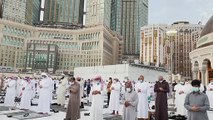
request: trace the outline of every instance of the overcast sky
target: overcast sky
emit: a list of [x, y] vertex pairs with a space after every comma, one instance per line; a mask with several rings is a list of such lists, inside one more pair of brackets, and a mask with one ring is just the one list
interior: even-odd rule
[[176, 21], [183, 20], [188, 21], [191, 23], [197, 24], [200, 20], [202, 23], [203, 24], [205, 24], [209, 18], [213, 15], [213, 0], [149, 0], [149, 24], [171, 24]]

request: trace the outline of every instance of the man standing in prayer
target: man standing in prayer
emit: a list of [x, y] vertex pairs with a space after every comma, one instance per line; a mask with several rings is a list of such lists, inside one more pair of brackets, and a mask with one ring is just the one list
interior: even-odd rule
[[112, 83], [112, 79], [113, 78], [109, 77], [109, 81], [107, 85], [107, 106], [109, 106], [110, 98], [111, 92], [111, 88], [110, 90]]
[[42, 77], [41, 81], [39, 83], [39, 93], [38, 108], [38, 112], [42, 114], [48, 114], [50, 111], [51, 96], [50, 92], [51, 94], [50, 90], [52, 89], [52, 81], [49, 79], [47, 74], [46, 73], [42, 73], [41, 75]]
[[76, 81], [74, 77], [73, 77], [69, 78], [69, 79], [71, 83], [71, 87], [70, 85], [69, 91], [70, 93], [68, 106], [66, 114], [66, 119], [64, 120], [75, 120], [80, 119], [80, 107], [79, 109], [80, 103], [80, 84], [77, 82]]
[[32, 85], [29, 77], [26, 77], [23, 82], [23, 84], [22, 93], [20, 94], [22, 94], [21, 99], [20, 105], [20, 109], [27, 110], [29, 110], [31, 106], [32, 91]]
[[103, 96], [102, 94], [104, 85], [102, 84], [102, 80], [101, 76], [96, 76], [93, 81], [93, 84], [91, 92], [92, 92], [92, 104], [91, 109], [90, 120], [103, 120]]
[[210, 103], [210, 108], [212, 108], [213, 110], [213, 79], [211, 79], [211, 80], [207, 87], [207, 92], [206, 93], [209, 99]]
[[149, 85], [148, 83], [144, 81], [144, 76], [142, 75], [141, 74], [138, 80], [138, 81], [135, 86], [135, 90], [138, 96], [138, 101], [139, 99], [138, 103], [137, 110], [137, 116], [138, 120], [147, 120], [148, 118], [148, 95]]
[[9, 108], [13, 110], [15, 106], [15, 102], [14, 102], [16, 94], [16, 79], [15, 81], [14, 77], [10, 77], [5, 85], [6, 85], [6, 93], [5, 97], [4, 106], [6, 106], [11, 107]]
[[81, 77], [77, 77], [76, 79], [80, 86], [80, 102], [81, 100], [80, 108], [84, 108], [84, 103], [83, 105], [82, 99], [84, 96], [84, 82], [85, 81], [81, 80]]
[[121, 85], [118, 79], [116, 78], [114, 78], [113, 82], [110, 89], [111, 89], [111, 93], [109, 106], [110, 110], [114, 111], [113, 112], [112, 114], [118, 114], [120, 102], [119, 100], [120, 96]]
[[129, 82], [125, 84], [126, 91], [124, 95], [124, 105], [123, 116], [123, 120], [136, 120], [137, 118], [137, 110], [138, 100], [138, 96], [137, 94], [133, 89], [131, 82]]
[[32, 100], [35, 96], [36, 90], [36, 85], [35, 87], [36, 81], [35, 79], [37, 78], [33, 77], [32, 78], [30, 82], [32, 87]]
[[68, 82], [66, 78], [65, 80], [65, 76], [63, 74], [62, 78], [60, 78], [57, 90], [56, 95], [57, 93], [57, 103], [59, 106], [63, 105], [61, 106], [66, 107], [64, 106], [65, 104], [65, 100], [66, 90]]
[[184, 80], [181, 80], [181, 81], [178, 88], [176, 90], [176, 97], [175, 95], [176, 100], [177, 112], [175, 113], [182, 115], [187, 115], [187, 112], [185, 108], [184, 107], [184, 103], [187, 92], [185, 85], [185, 84]]
[[191, 84], [193, 88], [192, 87], [192, 92], [188, 94], [187, 94], [184, 105], [185, 107], [188, 111], [188, 116], [189, 116], [188, 120], [209, 120], [207, 113], [207, 109], [208, 111], [210, 107], [209, 106], [209, 101], [207, 95], [200, 91], [200, 85], [201, 87], [200, 83], [201, 84], [200, 80], [193, 80], [191, 83]]
[[167, 94], [169, 91], [169, 85], [167, 81], [166, 83], [166, 79], [165, 81], [162, 76], [159, 76], [158, 80], [159, 79], [156, 83], [154, 87], [154, 90], [157, 94], [155, 104], [155, 120], [168, 120], [168, 109], [167, 98]]

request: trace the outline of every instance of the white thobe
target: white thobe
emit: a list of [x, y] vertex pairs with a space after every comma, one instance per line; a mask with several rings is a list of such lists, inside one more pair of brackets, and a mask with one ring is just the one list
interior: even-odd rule
[[181, 88], [181, 84], [179, 83], [177, 84], [176, 84], [174, 88], [175, 92], [175, 106], [177, 107], [178, 103], [178, 99], [179, 93], [178, 95], [177, 89], [178, 91], [180, 86]]
[[[187, 111], [184, 106], [185, 99], [187, 94], [189, 93], [187, 89], [188, 88], [190, 87], [187, 85], [181, 85], [177, 88], [179, 89], [176, 89], [176, 94], [177, 106], [176, 104], [177, 108], [177, 114], [186, 115], [187, 115]], [[182, 93], [180, 95], [180, 92], [184, 92]]]
[[16, 83], [16, 96], [19, 96], [22, 90], [23, 86], [24, 81], [23, 83], [24, 80], [19, 78]]
[[207, 86], [207, 90], [206, 93], [209, 99], [210, 104], [210, 108], [213, 108], [213, 91], [211, 90], [210, 92], [210, 89], [213, 89], [213, 82], [209, 83], [209, 85]]
[[26, 81], [24, 81], [23, 87], [25, 88], [22, 92], [22, 94], [20, 106], [21, 109], [30, 109], [31, 105], [32, 91], [32, 84]]
[[82, 97], [83, 97], [84, 89], [84, 82], [82, 80], [79, 82], [80, 86], [80, 101]]
[[39, 89], [39, 93], [38, 108], [38, 112], [47, 113], [51, 112], [50, 111], [50, 105], [51, 101], [50, 97], [51, 99], [50, 89], [52, 89], [52, 81], [48, 78], [43, 78], [40, 82], [39, 84], [43, 87]]
[[199, 90], [200, 88], [200, 92], [204, 92], [205, 89], [203, 84], [201, 82], [200, 86]]
[[[90, 120], [103, 120], [103, 94], [95, 94], [97, 95], [92, 95], [92, 104], [91, 109]], [[91, 93], [96, 90], [102, 92], [103, 92], [102, 89], [103, 91], [103, 87], [101, 83], [94, 82], [92, 88]]]
[[[148, 100], [149, 84], [146, 82], [142, 82], [138, 81], [135, 86], [135, 90], [136, 90], [138, 96], [138, 100], [137, 113], [137, 118], [143, 118], [147, 119], [148, 117]], [[141, 90], [141, 92], [138, 92], [138, 90]]]
[[32, 93], [31, 97], [34, 98], [35, 96], [36, 90], [35, 86], [36, 82], [35, 79], [32, 79], [30, 83], [32, 88], [31, 93], [32, 91]]
[[6, 85], [10, 86], [8, 88], [7, 86], [5, 100], [4, 101], [4, 105], [7, 106], [11, 107], [15, 106], [15, 102], [14, 101], [16, 94], [16, 80], [11, 79], [11, 80], [8, 81]]
[[129, 92], [125, 92], [124, 97], [124, 102], [127, 101], [130, 103], [130, 106], [126, 107], [124, 105], [123, 116], [123, 120], [136, 120], [137, 116], [137, 110], [138, 100], [138, 96], [136, 92], [134, 91], [130, 92], [129, 94]]
[[111, 85], [111, 89], [113, 86], [114, 90], [111, 90], [110, 100], [109, 105], [110, 110], [118, 111], [119, 109], [120, 102], [119, 101], [120, 96], [121, 84], [118, 82], [114, 83]]
[[50, 93], [50, 100], [52, 104], [53, 101], [53, 96], [54, 86], [54, 82], [51, 77], [50, 79], [49, 77], [50, 85], [50, 89], [49, 87]]
[[59, 104], [64, 105], [65, 103], [65, 98], [66, 90], [67, 82], [64, 78], [61, 82], [61, 83], [58, 84], [57, 93], [57, 104]]

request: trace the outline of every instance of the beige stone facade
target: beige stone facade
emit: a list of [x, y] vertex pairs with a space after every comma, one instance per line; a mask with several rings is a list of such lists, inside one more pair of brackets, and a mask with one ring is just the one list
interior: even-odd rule
[[197, 79], [201, 80], [204, 85], [208, 85], [208, 84], [212, 79], [213, 81], [213, 27], [212, 29], [213, 23], [213, 16], [212, 16], [207, 23], [201, 33], [201, 36], [197, 42], [196, 49], [192, 51], [191, 51], [189, 55], [191, 60], [192, 66], [193, 79]]
[[167, 25], [148, 25], [150, 26], [145, 26], [141, 28], [141, 34], [140, 57], [140, 62], [147, 65], [152, 65], [158, 67], [162, 67], [163, 63], [163, 53], [164, 39], [166, 35], [166, 29]]
[[154, 66], [164, 67], [168, 70], [170, 74], [179, 74], [185, 78], [192, 78], [191, 68], [191, 64], [189, 56], [189, 53], [196, 48], [196, 43], [199, 37], [199, 35], [203, 27], [202, 25], [198, 24], [190, 24], [189, 22], [185, 21], [177, 21], [179, 22], [175, 22], [171, 25], [151, 25], [142, 27], [141, 31], [140, 58], [140, 62], [146, 64]]
[[[84, 67], [98, 65], [110, 65], [118, 63], [121, 59], [122, 51], [122, 40], [119, 36], [108, 29], [101, 25], [94, 27], [75, 30], [66, 29], [50, 28], [34, 27], [18, 23], [8, 21], [4, 20], [0, 20], [0, 46], [1, 44], [0, 51], [0, 65], [13, 67], [17, 69], [21, 70], [25, 69], [25, 65], [27, 48], [27, 43], [52, 44], [57, 45], [59, 49], [58, 64], [57, 62], [58, 70], [56, 71], [63, 71], [72, 72], [75, 67]], [[30, 66], [27, 70], [31, 70]]]

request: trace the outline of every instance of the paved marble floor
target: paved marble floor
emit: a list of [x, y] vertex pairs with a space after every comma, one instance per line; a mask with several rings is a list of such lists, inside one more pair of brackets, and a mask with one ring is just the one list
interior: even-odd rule
[[[46, 117], [30, 119], [33, 120], [63, 120], [65, 116], [66, 113], [64, 112], [59, 111], [58, 113], [52, 113], [51, 111], [50, 116]], [[18, 112], [21, 110], [16, 110], [10, 111], [6, 110], [4, 111], [0, 111], [0, 120], [19, 120], [17, 119], [13, 118], [9, 118], [4, 114], [7, 113], [14, 112]], [[78, 120], [89, 120], [90, 117], [89, 116], [85, 116], [84, 113], [88, 113], [90, 111], [90, 107], [89, 106], [85, 106], [84, 110], [85, 109], [86, 110], [81, 111], [81, 119]], [[104, 108], [103, 110], [103, 114], [108, 114], [112, 112], [108, 109], [110, 108]], [[212, 117], [213, 119], [213, 111], [209, 111], [208, 114], [208, 115], [210, 119], [211, 120]], [[36, 111], [37, 106], [32, 106], [31, 109], [32, 111]], [[122, 114], [122, 110], [123, 106], [121, 105], [120, 104], [120, 109], [119, 114]], [[2, 107], [2, 104], [0, 104], [0, 107]], [[168, 102], [171, 103], [170, 99]]]

